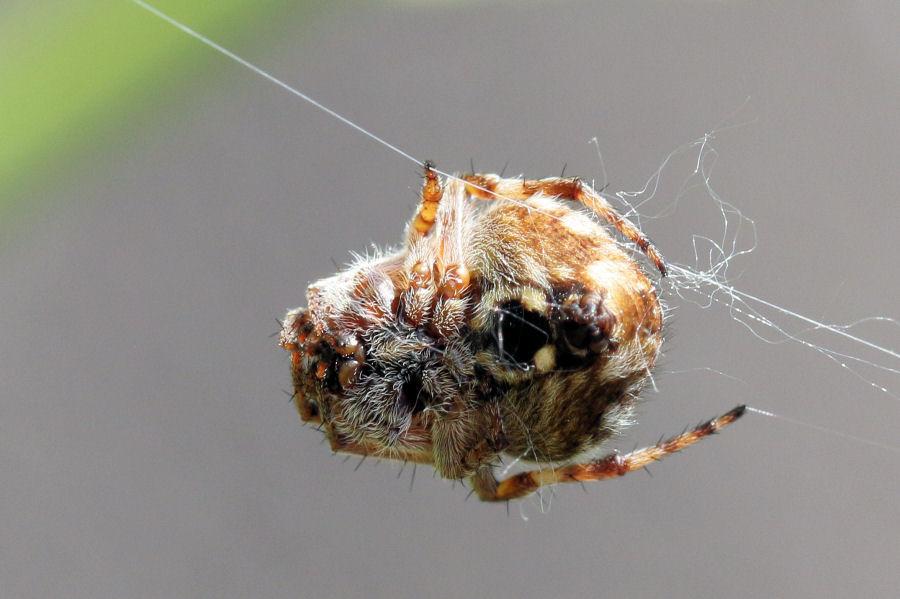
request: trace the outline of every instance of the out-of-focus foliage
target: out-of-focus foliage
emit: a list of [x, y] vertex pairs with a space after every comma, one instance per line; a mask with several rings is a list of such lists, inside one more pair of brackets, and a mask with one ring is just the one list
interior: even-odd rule
[[[44, 0], [36, 3], [13, 1], [0, 7], [0, 184], [0, 217], [8, 223], [14, 213], [30, 208], [22, 205], [25, 190], [62, 178], [74, 168], [89, 168], [91, 155], [103, 143], [128, 136], [153, 118], [152, 110], [199, 68], [215, 68], [214, 52], [198, 50], [198, 42], [128, 0], [82, 0], [75, 2]], [[305, 10], [309, 3], [268, 0], [249, 2], [245, 0], [151, 0], [152, 5], [225, 45], [251, 41], [272, 11]]]

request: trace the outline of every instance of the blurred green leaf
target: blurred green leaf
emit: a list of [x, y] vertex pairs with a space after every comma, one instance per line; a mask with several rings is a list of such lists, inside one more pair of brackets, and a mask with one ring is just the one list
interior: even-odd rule
[[[84, 0], [77, 3], [56, 0], [33, 3], [17, 2], [0, 9], [0, 54], [3, 58], [0, 80], [0, 215], [7, 223], [14, 209], [24, 208], [16, 198], [27, 195], [22, 191], [58, 179], [82, 162], [115, 132], [130, 126], [130, 117], [141, 113], [149, 98], [160, 98], [185, 81], [200, 61], [220, 60], [211, 52], [199, 50], [198, 42], [128, 0]], [[253, 37], [256, 28], [275, 10], [299, 10], [309, 3], [266, 0], [251, 3], [245, 0], [190, 1], [154, 0], [152, 5], [226, 46]]]

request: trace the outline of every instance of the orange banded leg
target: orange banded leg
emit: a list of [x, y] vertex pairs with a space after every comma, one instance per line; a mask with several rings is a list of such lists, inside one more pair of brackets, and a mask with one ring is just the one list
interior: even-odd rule
[[745, 408], [742, 404], [724, 415], [700, 425], [694, 429], [650, 447], [640, 449], [625, 455], [615, 453], [596, 461], [583, 464], [573, 464], [554, 469], [543, 469], [524, 472], [501, 481], [497, 482], [489, 468], [484, 466], [471, 480], [474, 489], [481, 499], [487, 501], [500, 501], [519, 498], [529, 495], [540, 487], [565, 482], [576, 482], [593, 481], [616, 477], [641, 468], [670, 454], [678, 451], [709, 435], [717, 432], [743, 415]]
[[471, 174], [463, 177], [467, 184], [467, 194], [484, 199], [506, 198], [516, 200], [526, 200], [539, 193], [549, 196], [557, 196], [579, 202], [602, 217], [629, 239], [636, 243], [653, 262], [662, 275], [666, 277], [667, 271], [663, 257], [650, 240], [632, 223], [626, 218], [618, 213], [605, 199], [589, 186], [585, 186], [579, 178], [562, 178], [558, 177], [535, 180], [503, 179], [496, 175]]
[[424, 166], [425, 170], [425, 180], [422, 192], [422, 200], [418, 211], [414, 220], [413, 226], [416, 231], [423, 236], [427, 235], [434, 223], [438, 207], [442, 198], [443, 192], [438, 176], [431, 162], [426, 162]]

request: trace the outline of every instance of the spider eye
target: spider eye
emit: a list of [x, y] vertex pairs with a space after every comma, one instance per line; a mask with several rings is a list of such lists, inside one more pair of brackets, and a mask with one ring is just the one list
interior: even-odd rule
[[549, 321], [537, 312], [525, 309], [521, 302], [514, 300], [502, 304], [498, 309], [498, 315], [495, 339], [499, 355], [502, 361], [524, 365], [532, 362], [536, 352], [551, 341], [551, 330]]

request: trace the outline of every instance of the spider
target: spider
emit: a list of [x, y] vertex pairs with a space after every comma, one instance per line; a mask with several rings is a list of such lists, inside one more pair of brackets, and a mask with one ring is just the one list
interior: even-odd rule
[[[334, 451], [429, 464], [444, 478], [467, 479], [481, 500], [494, 501], [525, 497], [545, 485], [612, 478], [642, 467], [722, 429], [744, 413], [744, 405], [659, 444], [624, 454], [599, 454], [603, 443], [630, 423], [639, 392], [648, 380], [662, 343], [663, 311], [654, 288], [641, 267], [599, 222], [598, 216], [638, 246], [663, 277], [667, 274], [664, 259], [646, 236], [579, 178], [507, 179], [489, 173], [441, 178], [430, 163], [426, 163], [421, 201], [400, 249], [360, 258], [345, 270], [308, 286], [307, 307], [289, 311], [283, 324], [280, 345], [290, 352], [295, 403], [303, 420], [321, 426]], [[537, 468], [498, 481], [494, 472], [503, 455], [536, 462]]]

